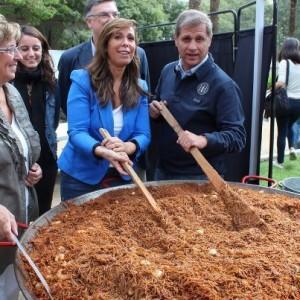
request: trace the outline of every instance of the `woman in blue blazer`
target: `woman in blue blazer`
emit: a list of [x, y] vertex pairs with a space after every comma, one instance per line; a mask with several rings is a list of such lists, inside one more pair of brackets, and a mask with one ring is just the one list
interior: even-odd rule
[[[150, 131], [146, 88], [146, 83], [139, 79], [138, 59], [136, 53], [136, 37], [134, 20], [116, 19], [106, 25], [99, 38], [94, 58], [87, 69], [76, 70], [72, 72], [71, 77], [72, 83], [68, 98], [68, 130], [69, 140], [58, 161], [58, 165], [61, 170], [61, 196], [63, 201], [106, 187], [125, 184], [131, 179], [122, 167], [122, 162], [134, 162], [139, 155], [145, 151], [150, 141]], [[108, 139], [103, 139], [99, 132], [99, 128], [105, 128], [112, 137]]]

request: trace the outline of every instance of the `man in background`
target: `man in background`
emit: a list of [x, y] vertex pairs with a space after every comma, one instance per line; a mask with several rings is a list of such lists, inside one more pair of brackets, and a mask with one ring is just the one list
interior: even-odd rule
[[[63, 53], [59, 61], [58, 68], [59, 72], [58, 83], [58, 94], [62, 109], [67, 117], [67, 98], [71, 83], [70, 75], [73, 70], [86, 67], [91, 61], [95, 53], [95, 45], [97, 44], [98, 38], [105, 25], [113, 19], [118, 17], [119, 13], [117, 7], [116, 2], [112, 0], [88, 0], [85, 6], [84, 13], [85, 20], [88, 27], [91, 31], [92, 35], [91, 39], [85, 42], [67, 50]], [[142, 48], [138, 47], [137, 49], [137, 53], [140, 59], [140, 77], [146, 81], [150, 90], [150, 82], [148, 64], [145, 52]]]

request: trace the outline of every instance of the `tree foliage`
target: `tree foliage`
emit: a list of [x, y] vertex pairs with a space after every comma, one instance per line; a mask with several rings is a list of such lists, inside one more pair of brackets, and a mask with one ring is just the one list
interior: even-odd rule
[[[38, 27], [46, 36], [53, 48], [67, 48], [77, 44], [87, 39], [90, 34], [86, 27], [82, 17], [82, 11], [86, 0], [5, 0], [0, 2], [0, 13], [4, 14], [9, 20], [16, 21], [22, 24], [31, 24]], [[173, 31], [173, 26], [159, 26], [155, 28], [144, 28], [152, 24], [158, 24], [174, 22], [179, 13], [190, 5], [198, 5], [201, 10], [208, 13], [217, 7], [221, 10], [233, 9], [237, 11], [239, 7], [252, 1], [249, 0], [229, 0], [225, 1], [213, 0], [208, 1], [190, 0], [153, 0], [149, 1], [131, 0], [116, 0], [117, 4], [122, 16], [135, 19], [142, 30], [139, 31], [140, 41], [146, 41], [171, 39]], [[300, 38], [300, 26], [297, 26], [297, 21], [300, 17], [300, 6], [297, 0], [290, 0], [286, 1], [278, 0], [278, 43], [281, 44], [284, 38], [289, 34], [294, 36]], [[255, 26], [255, 5], [243, 9], [241, 16], [241, 29], [252, 28]], [[232, 14], [228, 13], [219, 15], [216, 26], [217, 32], [226, 32], [234, 30]], [[265, 5], [266, 24], [272, 23], [272, 0], [266, 0]], [[290, 15], [291, 7], [293, 7], [294, 17], [293, 24], [290, 24]]]
[[1, 13], [5, 15], [8, 19], [15, 19], [15, 21], [24, 22], [29, 23], [33, 25], [38, 25], [44, 21], [51, 20], [54, 18], [61, 18], [67, 20], [78, 19], [80, 16], [79, 12], [73, 9], [69, 2], [77, 2], [75, 1], [46, 0], [6, 0], [0, 3]]

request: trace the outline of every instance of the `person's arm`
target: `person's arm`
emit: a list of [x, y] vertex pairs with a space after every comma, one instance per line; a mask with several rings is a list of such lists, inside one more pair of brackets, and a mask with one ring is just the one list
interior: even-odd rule
[[136, 152], [137, 148], [137, 146], [134, 142], [130, 141], [125, 142], [120, 139], [121, 138], [115, 137], [111, 137], [107, 138], [103, 138], [105, 139], [101, 142], [101, 146], [103, 146], [108, 149], [110, 149], [116, 152], [124, 152], [129, 156]]
[[126, 152], [122, 151], [123, 152], [118, 152], [112, 149], [107, 148], [106, 146], [101, 145], [97, 145], [94, 149], [94, 154], [96, 157], [105, 159], [109, 161], [116, 169], [120, 174], [124, 175], [128, 175], [122, 164], [122, 163], [126, 162], [130, 164], [131, 165], [132, 164]]
[[54, 122], [54, 126], [55, 130], [56, 130], [59, 124], [60, 116], [60, 109], [61, 105], [60, 100], [61, 102], [61, 96], [60, 98], [59, 92], [58, 83], [56, 83], [56, 86], [53, 97], [55, 98], [55, 109]]
[[137, 51], [140, 61], [140, 75], [141, 79], [145, 80], [147, 84], [149, 92], [150, 91], [151, 91], [150, 75], [149, 70], [148, 62], [146, 54], [144, 50], [140, 47], [139, 46]]
[[192, 147], [196, 147], [199, 149], [204, 149], [207, 145], [208, 142], [206, 136], [202, 135], [197, 135], [187, 130], [184, 130], [180, 132], [178, 136], [177, 143], [181, 145], [186, 152], [189, 152], [191, 148]]
[[246, 141], [246, 132], [244, 126], [244, 113], [241, 101], [242, 98], [240, 90], [236, 84], [232, 81], [227, 81], [215, 92], [215, 113], [216, 131], [202, 134], [207, 138], [207, 146], [202, 150], [209, 156], [211, 156], [222, 153], [229, 153], [240, 152], [245, 147]]
[[71, 85], [71, 81], [70, 76], [72, 69], [72, 61], [69, 57], [68, 59], [67, 53], [63, 53], [59, 60], [58, 67], [59, 74], [58, 77], [58, 83], [56, 95], [57, 95], [57, 100], [61, 107], [65, 115], [67, 116], [67, 101], [69, 90]]
[[[73, 71], [71, 75], [72, 82], [69, 93], [68, 98], [67, 106], [68, 110], [68, 131], [69, 141], [76, 150], [86, 156], [94, 156], [94, 151], [95, 147], [101, 140], [91, 135], [91, 107], [93, 100], [94, 95], [90, 80], [89, 75], [87, 71], [82, 69]], [[99, 122], [99, 128], [103, 125]], [[94, 107], [93, 109], [99, 109]]]
[[285, 85], [286, 79], [286, 75], [287, 61], [285, 60], [281, 60], [278, 66], [278, 76], [277, 80], [275, 84], [275, 89], [281, 88], [285, 88], [287, 86]]
[[14, 215], [10, 212], [7, 208], [0, 204], [0, 239], [8, 240], [9, 241], [13, 241], [13, 234], [18, 235], [17, 226]]

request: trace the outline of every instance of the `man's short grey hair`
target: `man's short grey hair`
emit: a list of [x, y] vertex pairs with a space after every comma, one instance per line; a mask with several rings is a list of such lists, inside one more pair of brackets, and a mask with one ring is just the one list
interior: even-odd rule
[[88, 0], [85, 5], [83, 13], [85, 18], [88, 15], [91, 10], [93, 6], [98, 5], [105, 2], [116, 2], [113, 0]]
[[204, 24], [206, 27], [208, 36], [212, 37], [213, 34], [212, 29], [212, 23], [208, 15], [204, 13], [197, 10], [191, 9], [190, 10], [186, 10], [181, 13], [177, 18], [176, 22], [175, 33], [176, 37], [180, 36], [180, 32], [183, 27], [192, 27]]

